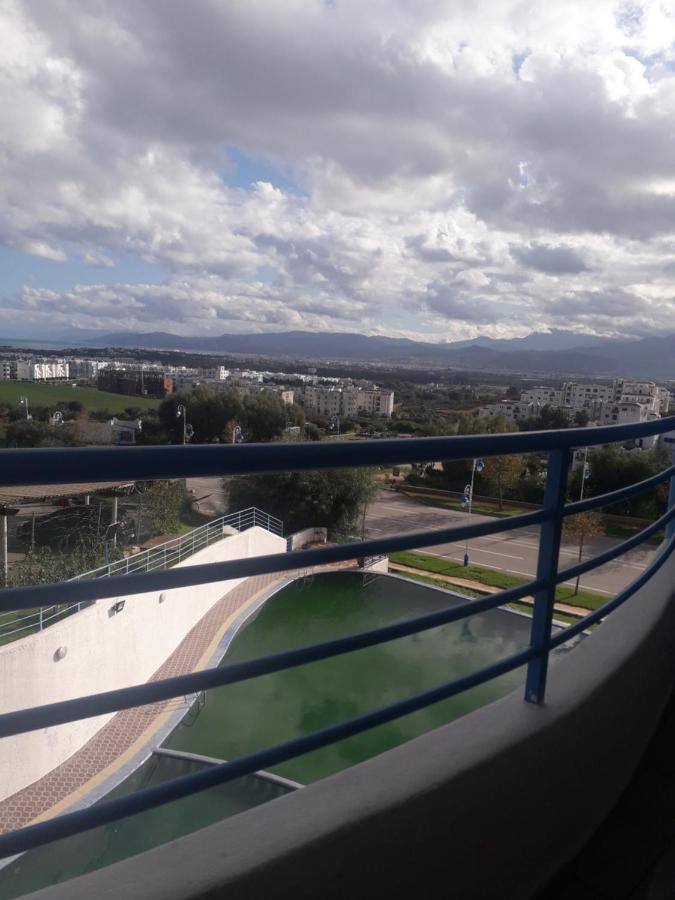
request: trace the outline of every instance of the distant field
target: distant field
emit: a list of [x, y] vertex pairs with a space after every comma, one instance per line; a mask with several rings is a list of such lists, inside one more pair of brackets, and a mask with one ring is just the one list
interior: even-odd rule
[[142, 397], [133, 397], [101, 391], [88, 387], [72, 387], [70, 383], [64, 384], [42, 384], [30, 382], [8, 381], [0, 381], [0, 403], [9, 403], [18, 406], [21, 395], [27, 397], [29, 406], [49, 406], [58, 402], [76, 400], [82, 403], [87, 410], [108, 410], [112, 413], [121, 413], [126, 407], [134, 406], [146, 409], [156, 407], [160, 401]]

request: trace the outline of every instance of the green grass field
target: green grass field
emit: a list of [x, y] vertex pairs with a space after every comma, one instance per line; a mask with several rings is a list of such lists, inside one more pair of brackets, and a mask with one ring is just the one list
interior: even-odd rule
[[[443, 574], [448, 576], [472, 580], [485, 585], [507, 589], [525, 584], [529, 580], [516, 576], [473, 565], [465, 567], [459, 562], [412, 551], [403, 551], [390, 554], [391, 561], [416, 568], [429, 573]], [[556, 601], [593, 610], [607, 602], [608, 598], [582, 589], [576, 594], [571, 586], [559, 585], [556, 590]]]
[[145, 409], [156, 408], [159, 404], [160, 400], [136, 396], [133, 397], [100, 391], [92, 387], [72, 387], [70, 383], [60, 384], [42, 384], [30, 382], [10, 381], [0, 381], [0, 403], [7, 403], [18, 406], [20, 396], [28, 397], [29, 411], [31, 406], [50, 407], [61, 401], [71, 401], [76, 400], [82, 403], [87, 410], [107, 410], [114, 414], [121, 413], [127, 407], [133, 406]]

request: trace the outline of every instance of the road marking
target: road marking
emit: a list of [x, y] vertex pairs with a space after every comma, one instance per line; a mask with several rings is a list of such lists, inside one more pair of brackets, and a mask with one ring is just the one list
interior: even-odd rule
[[483, 549], [470, 545], [471, 552], [476, 552], [485, 553], [497, 556], [520, 561], [524, 561], [524, 558], [516, 556], [505, 554], [490, 550]]
[[[514, 574], [521, 575], [530, 579], [534, 579], [535, 575], [531, 572], [525, 572], [517, 570], [505, 570], [500, 567], [487, 564], [481, 563], [482, 567], [496, 570], [508, 574]], [[614, 596], [616, 591], [609, 591], [591, 585], [580, 583], [580, 587], [593, 592], [600, 593], [610, 596]], [[455, 562], [462, 562], [464, 557], [454, 557], [449, 554], [434, 553], [430, 551], [424, 551], [428, 554], [439, 558], [446, 558]], [[574, 586], [575, 582], [568, 581], [563, 584]]]

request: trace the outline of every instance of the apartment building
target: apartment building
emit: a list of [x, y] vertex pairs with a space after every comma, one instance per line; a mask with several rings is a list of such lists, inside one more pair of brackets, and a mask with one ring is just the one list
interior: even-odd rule
[[322, 387], [307, 385], [304, 389], [304, 404], [307, 409], [327, 417], [339, 415], [350, 417], [365, 413], [371, 415], [392, 417], [394, 403], [394, 392], [385, 390], [366, 390], [355, 388], [342, 389], [335, 387]]
[[563, 390], [552, 388], [548, 386], [537, 386], [522, 392], [520, 398], [521, 402], [532, 403], [542, 406], [548, 405], [556, 407], [563, 405]]
[[66, 360], [50, 360], [46, 361], [40, 360], [38, 361], [32, 360], [17, 360], [15, 366], [15, 379], [23, 381], [43, 381], [66, 380], [70, 377], [69, 364]]

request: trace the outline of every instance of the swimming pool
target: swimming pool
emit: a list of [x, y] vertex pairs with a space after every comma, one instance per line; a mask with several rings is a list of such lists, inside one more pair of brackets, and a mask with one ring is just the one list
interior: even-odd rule
[[[210, 691], [198, 715], [187, 717], [163, 745], [168, 748], [227, 759], [303, 734], [460, 676], [524, 648], [529, 643], [530, 618], [507, 610], [495, 609], [464, 620], [385, 644]], [[223, 665], [375, 627], [463, 602], [465, 598], [398, 577], [334, 571], [294, 582], [273, 595], [242, 627], [226, 653]], [[251, 776], [22, 855], [0, 872], [0, 899], [4, 900], [91, 871], [282, 795], [286, 789]], [[303, 785], [359, 762], [457, 718], [508, 693], [524, 682], [524, 670], [517, 670], [453, 698], [359, 736], [287, 762], [272, 770]], [[115, 796], [195, 770], [197, 763], [154, 756], [114, 791]]]

